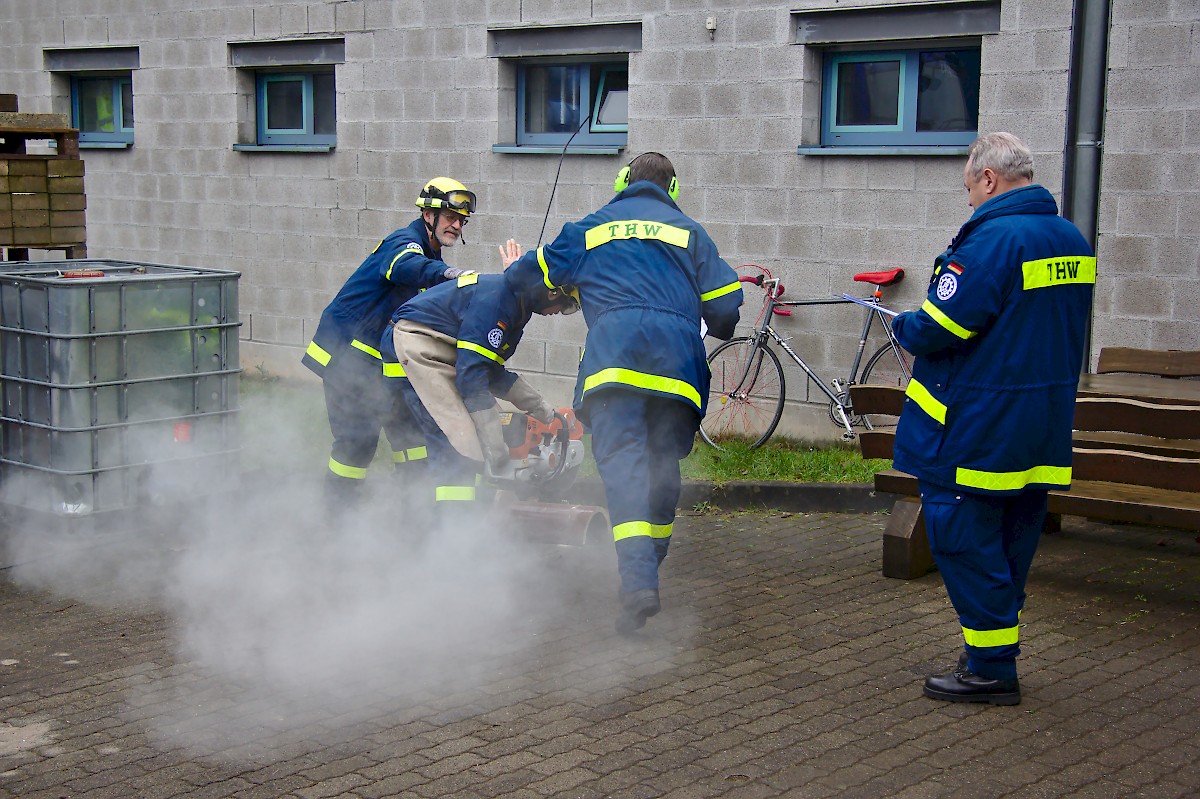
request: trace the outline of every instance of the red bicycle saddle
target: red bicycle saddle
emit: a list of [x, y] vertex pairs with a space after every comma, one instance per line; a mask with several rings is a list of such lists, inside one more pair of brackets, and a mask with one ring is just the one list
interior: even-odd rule
[[895, 268], [897, 269], [875, 272], [867, 272], [855, 274], [853, 278], [855, 282], [864, 282], [880, 286], [889, 286], [899, 282], [903, 279], [904, 273], [904, 268]]

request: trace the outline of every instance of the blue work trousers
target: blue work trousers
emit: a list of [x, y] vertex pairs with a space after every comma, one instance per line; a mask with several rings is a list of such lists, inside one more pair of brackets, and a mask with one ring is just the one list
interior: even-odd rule
[[588, 397], [587, 406], [593, 453], [604, 486], [617, 554], [621, 593], [659, 587], [658, 568], [667, 554], [681, 487], [679, 463], [691, 450], [699, 424], [699, 416], [694, 409], [677, 400], [625, 389], [604, 389]]
[[1026, 582], [1046, 516], [1047, 491], [1034, 489], [1010, 495], [973, 494], [920, 481], [919, 486], [930, 549], [961, 623], [970, 672], [991, 679], [1015, 679], [1020, 614], [1024, 606]]
[[382, 369], [382, 361], [367, 354], [348, 348], [330, 361], [323, 376], [323, 383], [327, 414], [333, 439], [329, 469], [336, 476], [353, 480], [363, 480], [377, 450], [381, 428], [385, 432], [397, 466], [413, 461], [421, 461], [424, 456], [424, 439], [419, 427], [399, 393], [390, 389], [388, 383], [396, 378], [385, 378]]

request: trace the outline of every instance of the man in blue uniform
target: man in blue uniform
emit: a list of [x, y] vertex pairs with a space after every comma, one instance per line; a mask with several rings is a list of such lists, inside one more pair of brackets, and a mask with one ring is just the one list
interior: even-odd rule
[[476, 206], [476, 196], [456, 180], [439, 176], [423, 186], [415, 203], [421, 210], [420, 217], [382, 240], [346, 282], [324, 312], [302, 362], [322, 378], [328, 417], [333, 439], [327, 474], [328, 500], [332, 506], [355, 501], [377, 449], [380, 429], [385, 428], [398, 476], [406, 483], [420, 483], [426, 454], [422, 437], [406, 406], [385, 385], [395, 374], [385, 376], [378, 345], [392, 310], [421, 291], [469, 272], [445, 264], [442, 249], [455, 246]]
[[954, 673], [927, 678], [923, 693], [940, 700], [1011, 705], [1021, 701], [1016, 667], [1019, 617], [1025, 601], [1025, 584], [1045, 518], [1048, 489], [1068, 487], [1071, 479], [1071, 434], [1076, 388], [1081, 371], [1096, 270], [1093, 252], [1075, 226], [1060, 217], [1050, 192], [1034, 182], [1030, 150], [1013, 134], [995, 133], [979, 137], [969, 151], [963, 179], [973, 214], [937, 261], [928, 296], [919, 310], [902, 314], [892, 322], [898, 341], [917, 357], [895, 441], [894, 467], [918, 476], [929, 545], [961, 624], [966, 646]]
[[[394, 311], [391, 328], [383, 335], [379, 346], [386, 364], [396, 363], [406, 375], [395, 382], [426, 440], [437, 518], [445, 525], [466, 523], [466, 512], [474, 508], [476, 479], [485, 461], [496, 473], [509, 463], [508, 448], [503, 439], [497, 398], [503, 399], [547, 424], [554, 419], [554, 409], [527, 381], [505, 368], [505, 362], [515, 352], [532, 314], [572, 313], [579, 306], [568, 292], [537, 285], [519, 285], [511, 273], [499, 274], [468, 274], [418, 295]], [[512, 252], [517, 253], [515, 242], [508, 242]]]
[[689, 453], [706, 406], [710, 381], [701, 325], [712, 335], [726, 340], [733, 334], [742, 300], [737, 274], [718, 254], [716, 246], [701, 225], [684, 214], [675, 203], [680, 189], [671, 161], [654, 152], [641, 154], [619, 172], [614, 188], [618, 194], [605, 206], [578, 222], [567, 224], [552, 243], [525, 254], [510, 269], [526, 280], [549, 287], [575, 285], [589, 331], [574, 396], [575, 413], [591, 428], [593, 452], [606, 493], [618, 559], [621, 609], [616, 628], [626, 634], [642, 627], [660, 608], [658, 568], [668, 551], [680, 488], [679, 461]]

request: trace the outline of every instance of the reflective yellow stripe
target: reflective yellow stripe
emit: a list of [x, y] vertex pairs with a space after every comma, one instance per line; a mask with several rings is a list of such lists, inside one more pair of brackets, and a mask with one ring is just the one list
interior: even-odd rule
[[1017, 644], [1019, 639], [1019, 627], [1014, 627], [992, 630], [974, 630], [963, 626], [962, 631], [966, 644], [975, 647], [995, 647], [1013, 645]]
[[642, 220], [616, 220], [590, 229], [585, 233], [585, 248], [589, 250], [615, 240], [624, 240], [634, 238], [646, 240], [657, 240], [681, 248], [688, 248], [691, 231], [662, 223]]
[[406, 462], [406, 458], [404, 452], [395, 452], [395, 450], [392, 454], [393, 463], [402, 463]]
[[956, 481], [959, 485], [989, 490], [1011, 490], [1020, 489], [1030, 484], [1043, 484], [1067, 487], [1070, 483], [1072, 470], [1070, 466], [1036, 466], [1026, 470], [1014, 472], [994, 472], [969, 469], [960, 467], [956, 469]]
[[1067, 284], [1094, 284], [1096, 280], [1097, 266], [1095, 257], [1085, 256], [1061, 256], [1059, 257], [1028, 261], [1022, 264], [1024, 290], [1036, 289]]
[[435, 492], [435, 501], [471, 501], [475, 500], [476, 490], [474, 486], [437, 486]]
[[349, 466], [336, 461], [331, 457], [328, 464], [330, 471], [339, 476], [352, 479], [365, 479], [367, 472], [367, 468]]
[[315, 360], [322, 366], [327, 366], [331, 358], [329, 353], [312, 341], [308, 346], [306, 353]]
[[457, 343], [457, 348], [472, 351], [484, 356], [500, 364], [504, 364], [505, 359], [493, 352], [479, 345], [470, 342], [459, 340]]
[[418, 460], [427, 458], [427, 449], [424, 445], [420, 447], [410, 448], [405, 451], [405, 453], [409, 461]]
[[947, 316], [928, 299], [922, 304], [921, 308], [940, 325], [953, 334], [965, 340], [975, 336], [977, 333], [966, 329], [956, 323]]
[[414, 252], [424, 256], [424, 252], [419, 243], [413, 242], [409, 242], [402, 251], [393, 258], [385, 274], [385, 279], [390, 280], [393, 268], [398, 260], [408, 254]]
[[374, 358], [382, 360], [381, 352], [356, 339], [351, 341], [351, 346], [374, 357]]
[[614, 542], [632, 537], [643, 536], [658, 539], [663, 539], [671, 537], [673, 524], [653, 524], [642, 521], [636, 521], [619, 524], [613, 527]]
[[478, 273], [472, 273], [459, 276], [457, 279], [457, 286], [460, 288], [476, 284], [478, 281], [479, 277]]
[[662, 393], [680, 396], [695, 404], [698, 410], [701, 406], [701, 399], [697, 389], [684, 381], [635, 371], [628, 369], [614, 367], [599, 371], [584, 380], [583, 394], [603, 385], [613, 383], [647, 389]]
[[651, 526], [649, 522], [636, 521], [619, 524], [613, 527], [613, 531], [614, 541], [619, 541], [627, 538], [639, 536], [651, 536]]
[[553, 289], [556, 288], [549, 277], [547, 264], [544, 257], [544, 246], [539, 246], [536, 251], [536, 253], [539, 265], [543, 273], [543, 278], [545, 286], [549, 289]]
[[383, 373], [385, 377], [406, 377], [406, 374], [401, 364], [397, 362], [389, 362], [385, 361], [383, 364]]
[[701, 294], [701, 298], [702, 302], [717, 298], [736, 291], [740, 289], [740, 282], [736, 281], [705, 293]]
[[947, 406], [935, 398], [921, 383], [914, 379], [911, 379], [905, 391], [906, 396], [910, 398], [931, 417], [944, 426], [946, 422]]

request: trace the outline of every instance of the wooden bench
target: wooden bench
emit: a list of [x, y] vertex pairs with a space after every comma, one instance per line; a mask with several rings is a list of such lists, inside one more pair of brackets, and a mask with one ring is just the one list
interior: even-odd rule
[[1118, 347], [1105, 347], [1101, 349], [1096, 374], [1125, 373], [1153, 375], [1169, 378], [1196, 377], [1200, 376], [1200, 351], [1160, 350], [1153, 350]]
[[[1077, 400], [1073, 450], [1073, 480], [1069, 490], [1049, 492], [1048, 509], [1053, 518], [1067, 514], [1105, 521], [1126, 522], [1200, 531], [1200, 407], [1158, 404], [1125, 398], [1082, 397]], [[875, 476], [875, 491], [900, 495], [883, 536], [883, 574], [907, 580], [921, 576], [933, 567], [920, 509], [916, 477], [893, 469], [885, 469]], [[855, 413], [898, 416], [904, 404], [903, 390], [891, 387], [853, 386], [851, 392]], [[891, 458], [895, 435], [894, 427], [860, 432], [860, 447], [864, 458]]]

